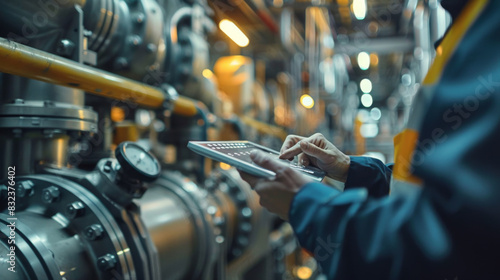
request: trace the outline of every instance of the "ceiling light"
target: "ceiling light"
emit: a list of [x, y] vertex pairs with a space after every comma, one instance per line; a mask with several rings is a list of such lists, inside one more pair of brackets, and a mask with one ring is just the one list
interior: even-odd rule
[[231, 21], [227, 19], [222, 19], [219, 24], [219, 28], [233, 41], [239, 46], [241, 47], [245, 47], [249, 45], [249, 40], [247, 36]]
[[365, 78], [366, 79], [361, 80], [360, 84], [360, 88], [363, 93], [370, 93], [372, 90], [372, 83], [369, 79]]
[[380, 120], [381, 116], [381, 110], [378, 108], [376, 107], [371, 109], [370, 114], [371, 118], [376, 121]]
[[352, 7], [353, 12], [356, 19], [361, 20], [365, 19], [367, 11], [367, 5], [366, 0], [353, 0]]
[[360, 52], [357, 57], [358, 66], [359, 66], [361, 70], [366, 70], [369, 68], [370, 64], [370, 56], [368, 53], [364, 52]]
[[311, 96], [307, 94], [303, 94], [300, 98], [300, 102], [305, 108], [310, 109], [314, 106], [314, 100]]
[[371, 95], [372, 94], [366, 93], [361, 96], [361, 102], [363, 106], [368, 108], [369, 107], [373, 104], [373, 99]]

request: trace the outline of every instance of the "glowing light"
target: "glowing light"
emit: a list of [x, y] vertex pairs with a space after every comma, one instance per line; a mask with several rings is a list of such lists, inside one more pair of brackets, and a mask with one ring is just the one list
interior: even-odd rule
[[370, 114], [371, 118], [376, 121], [380, 120], [381, 116], [381, 110], [378, 108], [376, 107], [371, 109]]
[[359, 109], [357, 114], [357, 118], [363, 123], [369, 122], [370, 120], [370, 116], [369, 112], [365, 109]]
[[357, 59], [358, 65], [361, 70], [366, 70], [369, 68], [370, 64], [370, 56], [368, 53], [364, 52], [360, 52], [357, 57]]
[[442, 50], [443, 52], [442, 46], [438, 46], [436, 49], [437, 56], [438, 54], [439, 56], [442, 55]]
[[308, 267], [304, 266], [300, 266], [296, 271], [296, 274], [299, 279], [310, 279], [313, 273], [312, 269]]
[[224, 170], [229, 170], [231, 167], [231, 165], [221, 162], [220, 163], [220, 168]]
[[371, 65], [373, 66], [377, 66], [379, 62], [379, 58], [377, 54], [375, 53], [371, 53], [370, 56]]
[[300, 97], [300, 102], [305, 108], [310, 109], [313, 107], [314, 107], [314, 100], [310, 95], [306, 94], [305, 94]]
[[367, 11], [367, 5], [366, 0], [353, 0], [352, 7], [353, 12], [356, 19], [361, 20], [365, 19]]
[[372, 90], [372, 84], [370, 80], [365, 78], [366, 79], [361, 80], [360, 84], [360, 88], [363, 93], [370, 93]]
[[241, 47], [245, 47], [249, 45], [249, 40], [247, 36], [231, 21], [227, 19], [222, 19], [219, 24], [219, 28], [234, 42], [239, 46]]
[[378, 135], [379, 130], [377, 124], [362, 124], [360, 128], [360, 134], [365, 138], [372, 138]]
[[207, 78], [208, 79], [212, 79], [214, 77], [214, 73], [209, 69], [204, 69], [202, 72], [203, 77]]
[[373, 104], [373, 99], [371, 95], [372, 94], [366, 93], [361, 96], [361, 102], [363, 106], [368, 108], [369, 107]]
[[111, 118], [113, 122], [120, 122], [124, 120], [125, 118], [125, 112], [123, 108], [114, 106], [116, 107], [114, 107], [111, 108]]

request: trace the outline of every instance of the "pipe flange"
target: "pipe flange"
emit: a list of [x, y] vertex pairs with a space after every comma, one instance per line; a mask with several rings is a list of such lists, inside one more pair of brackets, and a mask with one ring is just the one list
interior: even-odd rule
[[0, 128], [9, 128], [48, 129], [56, 129], [87, 132], [97, 132], [97, 113], [87, 107], [74, 106], [74, 105], [49, 101], [26, 101], [21, 99], [17, 99], [12, 103], [1, 105], [0, 116]]
[[217, 185], [222, 186], [219, 189], [229, 195], [237, 207], [238, 209], [238, 217], [237, 215], [238, 225], [234, 234], [235, 237], [232, 242], [228, 255], [229, 260], [237, 258], [241, 256], [249, 246], [252, 230], [252, 224], [253, 212], [248, 202], [248, 196], [241, 188], [237, 181], [228, 174], [222, 171], [216, 178]]
[[[32, 175], [17, 178], [16, 186], [17, 192], [15, 215], [19, 217], [19, 221], [24, 221], [28, 216], [38, 215], [49, 220], [55, 219], [64, 225], [68, 231], [76, 233], [83, 244], [81, 245], [88, 253], [96, 258], [91, 262], [81, 264], [83, 269], [93, 271], [99, 279], [110, 279], [116, 275], [132, 279], [136, 277], [136, 269], [131, 265], [133, 256], [120, 228], [111, 214], [96, 196], [80, 185], [71, 181], [50, 175]], [[27, 224], [25, 228], [19, 228], [22, 236], [27, 236], [26, 246], [32, 249], [25, 252], [33, 252], [38, 258], [30, 260], [30, 264], [37, 261], [43, 264], [58, 268], [52, 278], [58, 278], [60, 262], [56, 263], [52, 253], [46, 256], [42, 256], [38, 253], [50, 248], [50, 244], [37, 244], [31, 240], [40, 240], [37, 232], [32, 232]], [[9, 214], [8, 208], [2, 207], [0, 213]], [[24, 193], [29, 185], [29, 194]], [[6, 219], [0, 217], [0, 222]], [[1, 205], [8, 205], [2, 201]]]

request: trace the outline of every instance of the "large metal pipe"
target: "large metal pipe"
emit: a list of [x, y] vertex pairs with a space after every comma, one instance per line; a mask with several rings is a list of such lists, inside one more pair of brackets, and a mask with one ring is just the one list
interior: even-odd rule
[[[94, 68], [42, 51], [8, 40], [4, 38], [0, 38], [0, 71], [9, 74], [21, 76], [50, 83], [83, 90], [89, 93], [104, 97], [133, 102], [145, 106], [156, 108], [161, 107], [166, 99], [164, 92], [160, 89]], [[191, 116], [197, 113], [196, 103], [186, 98], [180, 96], [170, 101], [173, 103], [173, 111], [177, 114]]]

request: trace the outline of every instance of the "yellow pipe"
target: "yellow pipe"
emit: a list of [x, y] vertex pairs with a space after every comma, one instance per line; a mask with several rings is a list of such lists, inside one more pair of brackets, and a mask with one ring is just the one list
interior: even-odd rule
[[178, 96], [175, 100], [172, 100], [173, 104], [173, 108], [172, 113], [175, 114], [185, 116], [194, 116], [198, 114], [198, 110], [197, 101], [192, 100], [182, 96]]
[[[113, 99], [130, 101], [145, 106], [156, 108], [161, 107], [165, 99], [165, 95], [161, 89], [97, 69], [42, 51], [8, 40], [4, 38], [0, 38], [0, 72], [21, 76], [46, 82], [78, 89], [83, 90], [89, 93]], [[169, 100], [173, 105], [173, 113], [189, 116], [193, 116], [197, 114], [196, 103], [189, 99], [180, 96], [173, 100]]]
[[256, 120], [245, 116], [241, 116], [240, 120], [245, 124], [255, 129], [259, 132], [263, 134], [266, 134], [274, 136], [279, 138], [283, 141], [286, 139], [287, 135], [286, 131], [279, 127], [267, 124]]

